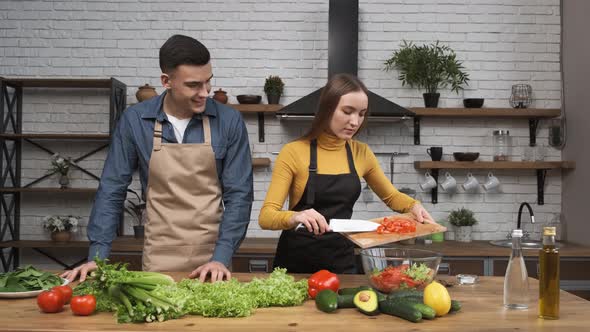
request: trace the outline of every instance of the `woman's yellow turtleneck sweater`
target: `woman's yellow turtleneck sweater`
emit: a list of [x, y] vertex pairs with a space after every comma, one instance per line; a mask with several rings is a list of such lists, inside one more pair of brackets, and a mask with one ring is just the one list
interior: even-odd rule
[[[281, 230], [292, 228], [288, 222], [291, 217], [296, 211], [283, 211], [282, 208], [288, 195], [289, 198], [289, 209], [293, 208], [302, 197], [309, 175], [308, 169], [310, 161], [310, 140], [297, 140], [285, 145], [278, 156], [276, 160], [269, 189], [259, 216], [259, 223], [262, 229]], [[408, 212], [417, 201], [397, 190], [383, 172], [374, 154], [366, 144], [353, 140], [349, 141], [352, 152], [355, 167], [359, 177], [363, 177], [370, 187], [390, 209], [403, 213]], [[348, 174], [349, 170], [345, 145], [346, 141], [330, 134], [322, 134], [318, 139], [317, 160], [318, 174]]]

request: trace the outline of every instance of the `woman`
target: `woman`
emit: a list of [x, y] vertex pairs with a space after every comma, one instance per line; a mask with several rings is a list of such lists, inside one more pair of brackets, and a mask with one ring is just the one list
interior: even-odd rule
[[[353, 243], [340, 234], [331, 232], [328, 221], [333, 218], [351, 219], [353, 207], [361, 192], [360, 175], [391, 209], [401, 212], [411, 212], [419, 222], [435, 222], [419, 202], [396, 190], [382, 171], [375, 156], [367, 145], [352, 139], [365, 124], [368, 110], [368, 92], [363, 83], [354, 76], [346, 74], [333, 75], [321, 92], [319, 109], [313, 121], [311, 130], [301, 138], [284, 146], [276, 161], [269, 190], [259, 216], [259, 224], [263, 229], [282, 230], [274, 262], [274, 267], [283, 267], [292, 273], [312, 273], [324, 268], [336, 273], [356, 273]], [[289, 196], [289, 211], [281, 210], [287, 196]]]

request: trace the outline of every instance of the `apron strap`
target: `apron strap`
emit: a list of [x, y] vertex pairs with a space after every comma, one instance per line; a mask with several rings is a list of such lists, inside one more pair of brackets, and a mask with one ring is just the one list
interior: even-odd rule
[[211, 143], [211, 132], [209, 120], [209, 116], [203, 114], [202, 117], [203, 128], [204, 138], [204, 143], [210, 145]]
[[357, 174], [353, 158], [351, 149], [349, 144], [348, 141], [347, 141], [345, 145], [346, 149], [348, 162], [349, 168], [351, 174]]
[[162, 133], [162, 124], [157, 120], [155, 120], [154, 132], [153, 145], [154, 151], [158, 151], [161, 149]]
[[315, 179], [317, 172], [317, 140], [313, 139], [310, 143], [310, 157], [309, 172], [309, 176], [307, 184], [308, 188], [307, 189], [307, 198], [306, 202], [308, 206], [313, 206], [315, 199]]

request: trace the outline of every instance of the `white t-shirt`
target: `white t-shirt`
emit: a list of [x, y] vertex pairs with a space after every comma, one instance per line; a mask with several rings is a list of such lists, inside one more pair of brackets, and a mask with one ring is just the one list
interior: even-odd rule
[[167, 114], [168, 119], [171, 124], [172, 124], [174, 131], [175, 136], [179, 144], [183, 142], [183, 137], [186, 129], [191, 119], [192, 118], [183, 119], [179, 119], [169, 114]]

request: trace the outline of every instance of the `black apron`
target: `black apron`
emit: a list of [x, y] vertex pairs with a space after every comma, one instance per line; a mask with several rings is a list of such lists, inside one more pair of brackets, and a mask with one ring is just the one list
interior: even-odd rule
[[[313, 273], [322, 269], [326, 269], [334, 273], [358, 273], [354, 253], [354, 244], [339, 233], [329, 232], [317, 236], [303, 227], [298, 230], [285, 230], [281, 233], [274, 261], [274, 267], [284, 267], [291, 273]], [[350, 145], [346, 143], [346, 150], [350, 173], [334, 175], [324, 174], [317, 174], [317, 141], [313, 139], [310, 143], [310, 155], [309, 178], [300, 200], [292, 210], [299, 211], [313, 208], [329, 222], [330, 219], [350, 219], [353, 212], [353, 207], [361, 192], [361, 183], [355, 168]]]

